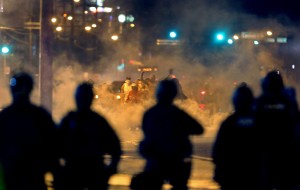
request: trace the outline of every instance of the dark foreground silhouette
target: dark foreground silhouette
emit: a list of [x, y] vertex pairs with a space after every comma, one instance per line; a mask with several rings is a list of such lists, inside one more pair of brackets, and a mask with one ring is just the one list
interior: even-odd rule
[[253, 100], [251, 90], [245, 86], [237, 88], [233, 97], [233, 103], [236, 111], [224, 121], [221, 126], [216, 139], [213, 150], [213, 158], [215, 166], [215, 173], [214, 178], [221, 186], [222, 190], [236, 190], [240, 189], [245, 190], [251, 189], [266, 190], [294, 190], [299, 189], [299, 155], [300, 149], [299, 142], [299, 112], [294, 89], [285, 87], [282, 77], [278, 71], [270, 71], [261, 82], [262, 94]]
[[160, 190], [164, 182], [168, 181], [172, 186], [174, 190], [187, 190], [187, 183], [191, 172], [192, 162], [191, 164], [192, 145], [189, 139], [189, 135], [201, 135], [204, 131], [203, 127], [194, 119], [182, 110], [172, 104], [178, 92], [177, 85], [173, 80], [163, 80], [158, 84], [156, 92], [157, 104], [155, 105], [145, 112], [142, 123], [142, 129], [144, 134], [144, 138], [141, 142], [139, 148], [139, 152], [146, 160], [146, 164], [143, 172], [132, 179], [131, 188], [137, 190]]
[[17, 73], [10, 78], [10, 89], [13, 100], [12, 104], [2, 110], [0, 114], [0, 159], [3, 169], [5, 186], [6, 190], [41, 190], [46, 189], [44, 181], [44, 175], [46, 172], [51, 170], [55, 154], [54, 145], [55, 125], [49, 113], [41, 107], [34, 105], [30, 102], [30, 95], [34, 85], [32, 77], [26, 73]]
[[[82, 190], [86, 188], [90, 190], [104, 190], [108, 188], [108, 181], [111, 175], [117, 172], [117, 167], [120, 160], [121, 148], [119, 139], [115, 132], [106, 120], [97, 113], [90, 109], [94, 96], [92, 84], [84, 83], [78, 86], [75, 95], [77, 110], [69, 112], [62, 120], [59, 127], [60, 154], [63, 161], [63, 166], [59, 175], [59, 179], [56, 185], [56, 189], [75, 190]], [[104, 155], [110, 155], [110, 160], [109, 164], [105, 164]]]

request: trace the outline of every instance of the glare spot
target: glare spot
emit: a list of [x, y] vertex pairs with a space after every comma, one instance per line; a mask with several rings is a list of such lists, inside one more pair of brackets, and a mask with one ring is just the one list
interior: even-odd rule
[[51, 21], [52, 23], [56, 23], [57, 21], [57, 19], [56, 18], [52, 18]]
[[234, 40], [238, 40], [239, 38], [239, 36], [238, 35], [234, 35], [233, 38]]
[[233, 44], [233, 40], [232, 39], [228, 39], [227, 43], [228, 41], [228, 44]]
[[61, 30], [62, 32], [62, 28], [63, 27], [60, 26], [56, 27], [56, 31], [60, 32]]
[[10, 79], [10, 86], [16, 86], [17, 82], [15, 78], [11, 78], [13, 79]]

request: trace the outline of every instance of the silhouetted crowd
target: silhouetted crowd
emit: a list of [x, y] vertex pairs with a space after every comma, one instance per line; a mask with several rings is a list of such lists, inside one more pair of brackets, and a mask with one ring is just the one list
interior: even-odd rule
[[300, 159], [299, 155], [300, 151], [299, 127], [299, 112], [294, 89], [285, 87], [282, 77], [278, 71], [270, 71], [261, 82], [262, 93], [256, 99], [253, 95], [251, 88], [245, 83], [238, 86], [233, 95], [232, 102], [235, 110], [221, 125], [214, 144], [212, 155], [215, 166], [214, 180], [220, 184], [222, 190], [251, 190], [255, 189], [260, 190], [295, 190], [300, 188], [299, 184], [300, 180], [299, 171]]
[[[109, 178], [118, 172], [118, 167], [122, 153], [122, 149], [119, 137], [107, 120], [91, 108], [94, 97], [93, 84], [85, 82], [79, 84], [75, 92], [76, 109], [67, 113], [58, 124], [54, 122], [50, 113], [41, 106], [33, 104], [30, 99], [34, 84], [32, 76], [25, 72], [18, 72], [13, 74], [9, 82], [13, 102], [0, 112], [0, 189], [11, 190], [46, 190], [45, 174], [50, 171], [54, 177], [54, 190], [109, 190]], [[282, 77], [278, 71], [270, 71], [261, 82], [262, 94], [255, 98], [251, 88], [247, 83], [240, 84], [235, 90], [232, 97], [234, 112], [222, 122], [213, 145], [212, 156], [215, 167], [214, 178], [222, 190], [298, 190], [300, 186], [300, 130], [299, 113], [295, 89], [285, 87]], [[143, 171], [133, 176], [130, 185], [131, 190], [161, 190], [164, 183], [168, 182], [174, 190], [188, 190], [188, 181], [191, 175], [193, 146], [190, 140], [190, 135], [200, 135], [204, 133], [204, 127], [192, 117], [173, 103], [181, 91], [176, 80], [164, 79], [158, 83], [155, 94], [156, 104], [146, 110], [143, 116], [141, 129], [144, 137], [139, 144], [138, 152], [146, 161]]]

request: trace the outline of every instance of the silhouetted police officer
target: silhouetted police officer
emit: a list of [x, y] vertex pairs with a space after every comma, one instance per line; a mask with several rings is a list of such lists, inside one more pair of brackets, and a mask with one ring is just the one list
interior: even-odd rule
[[44, 181], [44, 174], [51, 169], [54, 157], [54, 148], [53, 144], [55, 131], [55, 125], [50, 115], [46, 110], [31, 103], [30, 99], [30, 95], [34, 85], [34, 82], [32, 78], [28, 73], [22, 72], [13, 75], [10, 80], [10, 89], [12, 96], [13, 102], [0, 113], [0, 160], [3, 168], [6, 190], [41, 190], [46, 189]]
[[172, 80], [167, 79], [160, 82], [157, 87], [156, 92], [157, 104], [155, 105], [145, 112], [142, 123], [142, 128], [144, 135], [144, 139], [141, 141], [139, 150], [141, 155], [146, 159], [146, 165], [144, 171], [146, 178], [142, 187], [136, 187], [132, 186], [133, 190], [138, 188], [155, 190], [157, 189], [161, 189], [163, 183], [166, 179], [172, 185], [174, 190], [184, 190], [188, 189], [187, 184], [191, 170], [191, 163], [192, 145], [189, 139], [190, 135], [202, 134], [204, 131], [203, 127], [194, 119], [185, 112], [172, 104], [176, 96], [178, 91], [176, 83]]
[[232, 101], [234, 108], [234, 113], [227, 117], [222, 123], [216, 137], [213, 147], [212, 153], [213, 163], [215, 164], [214, 179], [220, 185], [222, 190], [258, 190], [259, 168], [258, 163], [257, 139], [255, 113], [254, 115], [253, 107], [254, 99], [252, 91], [244, 82], [235, 90], [232, 97]]
[[[76, 190], [82, 190], [86, 188], [90, 190], [107, 190], [109, 177], [113, 174], [117, 172], [117, 167], [120, 160], [121, 148], [119, 139], [115, 132], [106, 120], [106, 119], [101, 116], [92, 110], [91, 107], [94, 95], [92, 85], [88, 83], [83, 83], [78, 86], [75, 94], [75, 98], [77, 107], [77, 111], [71, 111], [63, 118], [59, 127], [59, 135], [60, 139], [61, 155], [64, 160], [65, 174], [64, 172], [65, 178], [61, 179], [66, 183], [62, 185], [65, 189]], [[104, 162], [104, 156], [106, 154], [112, 156], [108, 165]]]
[[296, 101], [291, 99], [285, 88], [283, 80], [279, 72], [277, 71], [270, 71], [262, 81], [261, 85], [262, 89], [262, 94], [257, 99], [255, 105], [259, 136], [258, 141], [260, 146], [261, 172], [261, 181], [262, 189], [270, 190], [274, 189], [281, 190], [286, 190], [293, 189], [296, 171], [294, 170], [297, 162], [296, 160], [295, 137], [294, 131], [295, 133], [296, 120], [295, 116], [297, 111]]

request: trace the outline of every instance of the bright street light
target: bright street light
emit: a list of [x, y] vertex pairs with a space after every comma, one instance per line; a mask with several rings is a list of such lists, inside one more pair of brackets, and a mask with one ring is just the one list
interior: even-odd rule
[[126, 20], [126, 16], [124, 14], [120, 14], [118, 17], [118, 21], [121, 23], [124, 23]]
[[216, 40], [222, 41], [224, 39], [224, 35], [222, 34], [217, 34], [216, 38], [218, 39]]
[[239, 36], [238, 35], [234, 35], [233, 38], [234, 40], [238, 40], [239, 38]]
[[259, 41], [256, 40], [252, 43], [254, 43], [254, 45], [259, 45]]
[[86, 26], [85, 29], [86, 31], [90, 31], [92, 29], [91, 26]]
[[72, 16], [68, 16], [67, 19], [69, 20], [73, 20], [73, 17]]
[[56, 27], [56, 31], [61, 32], [62, 31], [62, 27], [61, 26], [57, 26], [59, 27]]
[[111, 38], [113, 41], [117, 41], [119, 39], [118, 35], [112, 35]]
[[10, 52], [10, 48], [7, 46], [3, 46], [1, 49], [2, 54], [8, 54]]
[[232, 39], [228, 39], [227, 42], [229, 44], [233, 44], [233, 40]]
[[56, 23], [57, 22], [57, 18], [53, 17], [51, 20], [52, 23]]
[[267, 31], [267, 35], [270, 36], [272, 35], [272, 31]]
[[176, 38], [177, 37], [177, 33], [173, 31], [172, 30], [169, 34], [170, 37], [172, 38]]

